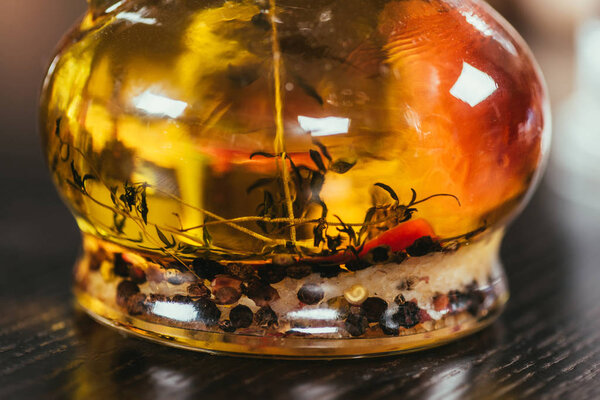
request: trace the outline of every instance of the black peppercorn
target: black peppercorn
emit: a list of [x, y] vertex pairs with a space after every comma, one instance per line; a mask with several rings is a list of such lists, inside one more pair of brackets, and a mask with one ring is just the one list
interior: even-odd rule
[[477, 289], [471, 287], [467, 287], [468, 292], [466, 293], [455, 291], [448, 292], [448, 301], [450, 310], [452, 313], [456, 313], [466, 311], [474, 316], [478, 315], [485, 300], [485, 293]]
[[187, 296], [178, 294], [176, 295], [175, 295], [169, 299], [172, 302], [178, 303], [189, 304], [193, 302], [192, 298], [189, 296]]
[[269, 304], [269, 303], [278, 299], [279, 295], [276, 289], [267, 284], [256, 279], [249, 282], [245, 285], [242, 286], [243, 292], [247, 297], [254, 301], [256, 305], [261, 307]]
[[397, 336], [399, 333], [399, 324], [395, 321], [394, 317], [395, 311], [394, 309], [388, 308], [381, 316], [379, 323], [379, 325], [384, 334], [390, 336]]
[[199, 299], [194, 303], [197, 313], [197, 319], [201, 322], [208, 326], [213, 326], [217, 324], [221, 315], [221, 313], [215, 303], [208, 299]]
[[345, 264], [346, 268], [351, 271], [356, 271], [363, 270], [370, 267], [371, 265], [370, 263], [362, 259], [354, 259]]
[[315, 273], [319, 273], [322, 278], [331, 278], [336, 277], [343, 271], [340, 267], [339, 265], [314, 265], [311, 270]]
[[262, 280], [268, 283], [272, 284], [280, 282], [286, 277], [286, 270], [284, 267], [268, 264], [270, 265], [265, 265], [261, 266], [258, 270], [258, 274]]
[[215, 261], [203, 258], [197, 258], [193, 260], [192, 266], [194, 271], [199, 277], [203, 279], [207, 279], [212, 281], [216, 275], [223, 274], [225, 273], [225, 269], [223, 265]]
[[196, 283], [189, 285], [187, 291], [190, 296], [196, 298], [207, 298], [211, 296], [211, 292], [204, 284], [200, 283]]
[[369, 322], [378, 322], [388, 306], [387, 302], [381, 298], [375, 297], [368, 297], [361, 305], [362, 312]]
[[248, 280], [252, 279], [255, 275], [255, 269], [249, 265], [241, 264], [228, 264], [225, 268], [226, 272], [229, 274], [242, 280]]
[[269, 328], [275, 326], [277, 326], [278, 322], [278, 318], [276, 314], [270, 307], [266, 306], [259, 309], [256, 313], [254, 317], [255, 321], [257, 325], [263, 328]]
[[486, 296], [484, 292], [480, 290], [474, 290], [469, 293], [470, 301], [469, 306], [467, 310], [470, 314], [476, 317], [480, 313], [485, 300]]
[[116, 300], [119, 305], [123, 307], [126, 307], [129, 297], [135, 294], [140, 292], [139, 287], [133, 282], [128, 280], [124, 280], [118, 284], [116, 291]]
[[391, 250], [389, 246], [379, 246], [374, 248], [368, 252], [367, 257], [368, 261], [373, 264], [377, 264], [384, 263], [389, 261], [391, 257]]
[[426, 236], [416, 240], [413, 244], [406, 249], [409, 256], [415, 257], [419, 257], [424, 256], [428, 254], [442, 250], [441, 246], [438, 241], [434, 241], [430, 236]]
[[128, 298], [126, 304], [127, 312], [131, 315], [140, 315], [146, 312], [146, 306], [145, 301], [147, 296], [141, 293], [136, 293]]
[[459, 291], [453, 290], [448, 293], [448, 298], [449, 308], [451, 313], [456, 313], [464, 311], [469, 307], [470, 300], [468, 295]]
[[304, 284], [300, 289], [297, 294], [298, 299], [303, 303], [310, 305], [317, 304], [322, 300], [324, 296], [324, 292], [322, 288], [318, 285], [314, 284]]
[[407, 328], [411, 328], [417, 325], [420, 321], [420, 308], [413, 302], [407, 302], [402, 305], [398, 305], [398, 310], [394, 317], [400, 326]]
[[365, 333], [368, 326], [368, 321], [366, 317], [362, 315], [358, 314], [350, 314], [346, 320], [344, 326], [346, 330], [351, 336], [356, 337], [361, 336]]
[[241, 292], [234, 287], [226, 286], [218, 289], [214, 291], [215, 303], [223, 305], [227, 305], [236, 303], [241, 297]]
[[291, 265], [286, 268], [286, 273], [290, 278], [298, 280], [303, 278], [306, 277], [311, 274], [312, 270], [311, 266], [305, 265]]
[[249, 327], [252, 323], [254, 317], [253, 313], [249, 307], [243, 305], [239, 305], [230, 310], [229, 318], [231, 322], [235, 328], [245, 328]]
[[411, 328], [415, 326], [419, 323], [421, 318], [420, 309], [414, 302], [407, 302], [403, 304], [397, 305], [397, 307], [389, 308], [382, 314], [379, 323], [382, 330], [386, 335], [397, 335], [398, 333], [399, 327], [407, 328]]
[[114, 253], [114, 271], [115, 275], [126, 278], [129, 277], [129, 263], [123, 259], [122, 253]]

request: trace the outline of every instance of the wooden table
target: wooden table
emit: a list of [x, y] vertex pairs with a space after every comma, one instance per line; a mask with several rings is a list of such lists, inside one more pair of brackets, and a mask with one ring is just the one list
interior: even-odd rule
[[[79, 238], [73, 220], [58, 199], [42, 163], [35, 127], [36, 90], [52, 43], [83, 8], [83, 1], [48, 1], [22, 2], [8, 0], [8, 11], [0, 19], [1, 56], [0, 69], [1, 114], [0, 159], [0, 254], [3, 274], [0, 283], [0, 399], [57, 398], [149, 398], [346, 399], [557, 398], [588, 399], [600, 397], [600, 245], [600, 212], [560, 198], [543, 185], [523, 215], [511, 226], [502, 253], [513, 293], [506, 311], [497, 323], [479, 334], [438, 349], [397, 357], [332, 362], [267, 360], [219, 357], [172, 349], [121, 335], [92, 321], [73, 306], [70, 271], [77, 252]], [[592, 195], [583, 188], [580, 197]]]

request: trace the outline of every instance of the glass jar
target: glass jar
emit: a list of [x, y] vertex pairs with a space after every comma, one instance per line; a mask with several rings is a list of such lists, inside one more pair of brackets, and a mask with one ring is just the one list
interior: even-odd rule
[[548, 103], [541, 74], [524, 42], [506, 22], [483, 2], [467, 0], [302, 0], [125, 0], [91, 2], [89, 11], [62, 41], [45, 80], [41, 104], [41, 124], [44, 150], [54, 182], [75, 217], [83, 235], [83, 252], [75, 267], [75, 294], [82, 307], [98, 321], [169, 345], [205, 351], [295, 358], [332, 358], [380, 355], [417, 350], [445, 343], [488, 326], [499, 313], [509, 297], [498, 251], [506, 224], [526, 202], [541, 173], [549, 141]]

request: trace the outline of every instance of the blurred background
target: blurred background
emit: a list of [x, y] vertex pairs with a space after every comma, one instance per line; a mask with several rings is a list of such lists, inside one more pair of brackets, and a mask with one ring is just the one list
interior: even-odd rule
[[[0, 376], [8, 379], [0, 387], [0, 393], [10, 393], [14, 373], [25, 370], [29, 381], [38, 374], [55, 386], [84, 395], [99, 378], [97, 389], [109, 379], [103, 371], [117, 366], [119, 374], [109, 377], [117, 384], [128, 378], [124, 373], [145, 370], [155, 388], [170, 394], [175, 385], [210, 385], [200, 378], [174, 374], [184, 368], [160, 348], [134, 344], [121, 345], [123, 338], [88, 322], [72, 322], [69, 284], [71, 266], [78, 250], [79, 236], [73, 219], [55, 192], [43, 161], [37, 126], [38, 95], [45, 70], [60, 38], [85, 10], [85, 0], [0, 0], [0, 256], [3, 274], [0, 280], [0, 325], [13, 326], [15, 330], [0, 328]], [[545, 74], [552, 101], [554, 121], [554, 144], [548, 173], [524, 217], [515, 222], [503, 252], [513, 290], [513, 298], [506, 313], [496, 327], [467, 345], [474, 353], [514, 340], [516, 351], [520, 353], [521, 331], [539, 317], [535, 314], [526, 314], [526, 307], [540, 311], [538, 300], [518, 286], [540, 276], [534, 264], [550, 261], [554, 268], [531, 292], [540, 294], [548, 306], [543, 313], [547, 325], [537, 330], [543, 334], [555, 332], [574, 311], [592, 310], [597, 305], [597, 281], [589, 280], [597, 271], [600, 248], [597, 244], [600, 196], [600, 0], [490, 0], [491, 4], [513, 24], [531, 46]], [[538, 247], [526, 234], [516, 235], [519, 230], [526, 231], [532, 220], [549, 237]], [[440, 357], [429, 355], [403, 359], [418, 365], [434, 364]], [[188, 360], [195, 366], [209, 365], [210, 360], [202, 355], [189, 355]], [[533, 266], [527, 270], [517, 271], [517, 257], [509, 249], [533, 255], [520, 257], [519, 261]], [[222, 358], [221, 370], [238, 369], [238, 361]], [[526, 372], [528, 367], [499, 356], [487, 363], [514, 363]], [[115, 360], [106, 361], [107, 348], [122, 348]], [[37, 345], [28, 342], [37, 336], [50, 351], [38, 352]], [[439, 350], [450, 357], [462, 348], [460, 344]], [[598, 335], [577, 322], [580, 336]], [[32, 277], [31, 269], [13, 266], [26, 266], [45, 260]], [[439, 362], [437, 370], [445, 383], [443, 372], [452, 365]], [[31, 367], [27, 366], [17, 354], [31, 354]], [[94, 350], [100, 363], [83, 362]], [[28, 299], [28, 284], [35, 288], [36, 298]], [[599, 362], [596, 351], [585, 358], [590, 362]], [[527, 356], [543, 358], [543, 347]], [[65, 373], [52, 371], [57, 364], [66, 365]], [[2, 354], [16, 348], [14, 359]], [[69, 346], [78, 348], [76, 355], [66, 352]], [[16, 337], [14, 332], [28, 332], [27, 337]], [[47, 342], [41, 329], [49, 329]], [[523, 317], [515, 322], [512, 317], [521, 313]], [[323, 373], [325, 368], [315, 368], [315, 373]], [[351, 374], [350, 366], [339, 366]], [[398, 365], [388, 361], [389, 370]], [[33, 385], [41, 391], [48, 387]], [[544, 252], [547, 258], [535, 257]], [[147, 364], [134, 364], [141, 359]], [[138, 354], [153, 354], [144, 358]], [[89, 386], [76, 384], [79, 380]]]

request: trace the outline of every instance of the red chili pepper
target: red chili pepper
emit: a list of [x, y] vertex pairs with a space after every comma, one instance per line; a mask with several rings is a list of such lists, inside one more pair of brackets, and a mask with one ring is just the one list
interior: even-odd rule
[[392, 252], [397, 252], [402, 251], [408, 248], [418, 239], [429, 236], [435, 240], [436, 236], [434, 231], [430, 224], [425, 219], [414, 219], [401, 224], [385, 232], [373, 239], [365, 243], [364, 247], [358, 256], [364, 256], [371, 250], [380, 246], [389, 246]]
[[[431, 225], [425, 219], [414, 219], [401, 224], [385, 232], [373, 239], [366, 242], [363, 248], [359, 254], [360, 258], [366, 256], [371, 250], [381, 246], [389, 246], [392, 252], [399, 252], [405, 250], [413, 244], [418, 239], [428, 236], [435, 240], [437, 237]], [[349, 250], [347, 250], [331, 256], [311, 258], [306, 261], [312, 262], [331, 264], [344, 264], [354, 259], [355, 255]]]

